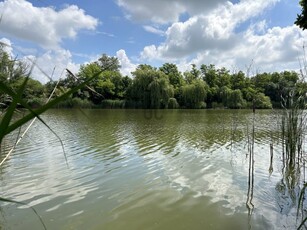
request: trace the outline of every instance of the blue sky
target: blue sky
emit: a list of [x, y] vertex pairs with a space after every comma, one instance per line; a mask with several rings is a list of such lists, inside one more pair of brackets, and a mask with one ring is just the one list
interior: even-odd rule
[[[126, 75], [130, 75], [137, 65], [143, 63], [159, 66], [166, 62], [176, 63], [181, 71], [187, 71], [192, 64], [214, 64], [220, 67], [224, 66], [232, 71], [246, 70], [248, 66], [252, 65], [254, 73], [268, 71], [295, 70], [299, 69], [299, 61], [303, 56], [303, 47], [307, 34], [293, 24], [297, 15], [300, 11], [298, 0], [237, 0], [232, 2], [224, 0], [116, 0], [67, 1], [35, 0], [6, 0], [0, 2], [0, 13], [2, 17], [0, 24], [0, 41], [9, 45], [6, 49], [12, 56], [28, 60], [35, 60], [36, 64], [50, 77], [55, 66], [56, 70], [53, 78], [58, 79], [66, 67], [77, 73], [79, 65], [96, 60], [103, 53], [118, 57], [122, 66], [121, 72]], [[37, 67], [33, 73], [33, 77], [44, 82], [48, 80]]]

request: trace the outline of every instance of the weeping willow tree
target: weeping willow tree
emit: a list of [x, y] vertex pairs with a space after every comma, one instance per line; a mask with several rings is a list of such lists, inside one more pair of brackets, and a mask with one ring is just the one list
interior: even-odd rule
[[167, 77], [163, 72], [152, 67], [147, 65], [140, 65], [133, 74], [134, 78], [133, 82], [129, 90], [130, 98], [136, 101], [141, 101], [143, 105], [143, 108], [151, 108], [156, 109], [163, 108], [167, 108], [169, 99], [174, 96], [174, 91], [172, 86], [171, 86]]
[[161, 93], [161, 87], [158, 79], [154, 79], [149, 85], [150, 95], [150, 107], [156, 109], [158, 109], [160, 107]]
[[168, 108], [169, 99], [173, 97], [174, 96], [174, 92], [173, 88], [169, 83], [167, 79], [165, 78], [163, 74], [159, 74], [159, 78], [155, 78], [149, 85], [150, 96], [150, 100], [151, 104], [150, 103], [150, 108], [156, 109], [163, 108]]
[[231, 108], [232, 109], [237, 109], [242, 108], [244, 107], [246, 102], [245, 101], [243, 98], [242, 92], [238, 89], [234, 90], [231, 90], [227, 91], [227, 95], [228, 94], [226, 98], [227, 102], [227, 107]]
[[205, 101], [207, 93], [206, 89], [206, 85], [203, 80], [197, 79], [198, 80], [194, 80], [191, 84], [188, 84], [182, 87], [181, 89], [182, 101], [185, 107], [188, 108], [194, 108], [198, 109], [201, 108], [205, 108]]
[[159, 80], [160, 81], [161, 91], [161, 98], [160, 102], [161, 104], [161, 108], [168, 108], [169, 100], [174, 97], [174, 90], [172, 84], [171, 86], [167, 78], [163, 76], [164, 77]]

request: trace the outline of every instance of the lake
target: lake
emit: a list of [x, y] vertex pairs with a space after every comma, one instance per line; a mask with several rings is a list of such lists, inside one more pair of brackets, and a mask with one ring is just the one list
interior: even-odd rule
[[[51, 110], [41, 116], [62, 140], [67, 158], [67, 163], [60, 141], [49, 129], [37, 120], [0, 171], [1, 196], [26, 203], [35, 208], [43, 220], [48, 229], [108, 229], [112, 230], [125, 229], [132, 230], [155, 229], [159, 230], [184, 229], [296, 229], [301, 219], [296, 220], [297, 203], [304, 171], [298, 175], [286, 176], [282, 162], [282, 150], [279, 138], [279, 112], [270, 110], [258, 111], [254, 114], [248, 110], [77, 110]], [[0, 220], [2, 229], [44, 229], [39, 219], [29, 207], [1, 202]], [[251, 145], [253, 149], [254, 165], [250, 168], [250, 162]], [[13, 137], [8, 137], [6, 145], [13, 144]], [[274, 159], [271, 163], [271, 153]]]

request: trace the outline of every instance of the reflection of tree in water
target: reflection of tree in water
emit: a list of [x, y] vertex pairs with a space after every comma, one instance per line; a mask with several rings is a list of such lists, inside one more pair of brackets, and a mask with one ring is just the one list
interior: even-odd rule
[[275, 188], [278, 193], [277, 202], [280, 208], [280, 213], [284, 214], [288, 214], [293, 207], [298, 203], [298, 199], [299, 197], [301, 184], [300, 181], [300, 171], [299, 167], [293, 167], [288, 165], [284, 165], [282, 179], [277, 183]]

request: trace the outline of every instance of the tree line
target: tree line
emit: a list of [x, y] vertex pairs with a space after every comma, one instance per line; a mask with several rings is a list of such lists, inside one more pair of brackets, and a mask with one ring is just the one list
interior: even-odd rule
[[[196, 109], [211, 108], [228, 108], [232, 109], [249, 108], [261, 109], [280, 108], [284, 100], [291, 94], [306, 96], [307, 85], [297, 72], [287, 71], [268, 73], [259, 73], [249, 77], [242, 70], [232, 73], [224, 67], [219, 68], [214, 65], [201, 65], [199, 69], [193, 63], [191, 70], [181, 73], [176, 65], [172, 63], [165, 63], [159, 68], [144, 64], [139, 65], [132, 73], [132, 77], [124, 76], [120, 73], [120, 64], [117, 58], [103, 54], [98, 60], [81, 66], [79, 72], [75, 75], [68, 72], [66, 78], [59, 81], [50, 81], [45, 84], [30, 78], [23, 93], [23, 97], [31, 106], [36, 107], [44, 103], [56, 86], [54, 98], [75, 87], [82, 82], [94, 76], [94, 80], [90, 81], [87, 86], [77, 91], [67, 100], [60, 103], [57, 107], [72, 107], [115, 108], [173, 109], [178, 108]], [[14, 90], [21, 86], [29, 70], [25, 63], [12, 59], [3, 49], [0, 53], [0, 80]], [[11, 101], [9, 97], [0, 92], [0, 102], [3, 107]]]

